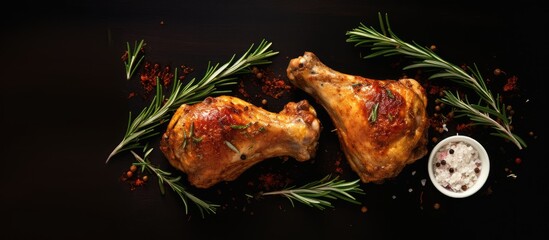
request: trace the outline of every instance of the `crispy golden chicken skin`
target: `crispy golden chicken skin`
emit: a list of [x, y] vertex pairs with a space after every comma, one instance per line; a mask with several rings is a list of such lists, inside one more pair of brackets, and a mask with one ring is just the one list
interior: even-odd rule
[[236, 97], [227, 96], [207, 97], [203, 102], [192, 105], [184, 104], [177, 109], [169, 123], [160, 143], [160, 148], [169, 161], [171, 165], [187, 174], [190, 183], [199, 188], [208, 188], [222, 181], [232, 181], [255, 164], [263, 160], [275, 157], [286, 156], [292, 157], [298, 161], [306, 161], [315, 156], [321, 128], [321, 123], [317, 117], [315, 109], [305, 100], [288, 103], [280, 113], [272, 113]]
[[292, 59], [288, 65], [287, 74], [292, 83], [312, 96], [325, 108], [337, 129], [338, 138], [346, 157], [352, 168], [360, 177], [363, 182], [382, 182], [386, 179], [396, 177], [405, 166], [421, 158], [427, 154], [427, 136], [429, 123], [426, 111], [427, 101], [425, 90], [415, 79], [385, 80], [376, 80], [342, 73], [325, 66], [313, 52], [305, 52], [302, 56]]

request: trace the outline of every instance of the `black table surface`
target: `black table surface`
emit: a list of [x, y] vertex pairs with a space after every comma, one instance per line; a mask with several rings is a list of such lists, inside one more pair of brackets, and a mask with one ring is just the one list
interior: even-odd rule
[[[3, 11], [0, 66], [3, 70], [0, 101], [2, 133], [0, 188], [0, 239], [147, 239], [169, 237], [182, 239], [229, 238], [272, 239], [302, 237], [309, 239], [392, 239], [408, 237], [479, 239], [528, 239], [533, 236], [543, 236], [549, 228], [547, 161], [542, 155], [546, 140], [543, 112], [546, 102], [547, 30], [546, 9], [534, 1], [479, 3], [467, 0], [444, 3], [440, 1], [262, 1], [169, 1], [55, 1], [36, 3], [21, 1]], [[185, 176], [171, 167], [157, 149], [158, 138], [151, 139], [152, 161], [166, 170], [183, 177], [182, 184], [199, 197], [221, 205], [216, 212], [202, 218], [196, 207], [189, 201], [188, 213], [182, 201], [168, 189], [162, 196], [154, 176], [144, 185], [134, 189], [120, 178], [135, 160], [129, 152], [119, 153], [107, 165], [104, 160], [124, 136], [129, 111], [136, 112], [149, 102], [145, 95], [128, 98], [129, 94], [140, 87], [138, 77], [126, 81], [122, 57], [127, 42], [146, 40], [145, 60], [165, 66], [189, 66], [194, 69], [187, 77], [201, 78], [208, 63], [225, 63], [234, 54], [239, 55], [263, 39], [272, 42], [272, 49], [279, 52], [265, 68], [286, 81], [285, 69], [290, 59], [309, 51], [314, 52], [326, 65], [342, 72], [377, 79], [397, 79], [404, 74], [398, 57], [361, 59], [369, 51], [346, 42], [345, 33], [362, 23], [378, 28], [378, 13], [388, 13], [393, 31], [403, 40], [425, 46], [435, 45], [440, 56], [452, 63], [478, 66], [481, 73], [488, 79], [507, 79], [493, 76], [493, 70], [497, 68], [518, 79], [518, 96], [514, 98], [513, 130], [525, 140], [528, 146], [521, 150], [511, 143], [491, 135], [487, 129], [470, 133], [485, 145], [491, 158], [491, 171], [487, 182], [480, 191], [468, 198], [452, 199], [437, 192], [428, 178], [425, 157], [408, 166], [395, 178], [380, 184], [360, 184], [365, 193], [357, 197], [361, 205], [335, 200], [332, 208], [320, 210], [276, 196], [250, 200], [244, 195], [258, 190], [259, 178], [267, 173], [276, 173], [291, 179], [298, 185], [331, 174], [340, 174], [341, 178], [350, 181], [358, 178], [345, 161], [326, 111], [315, 104], [324, 126], [316, 159], [302, 163], [289, 159], [274, 158], [261, 162], [245, 172], [235, 181], [221, 183], [209, 189], [196, 189], [185, 183]], [[263, 98], [268, 99], [265, 109], [278, 113], [287, 101], [314, 100], [295, 88], [278, 99], [263, 95], [244, 96], [234, 89], [232, 94], [258, 105]], [[443, 137], [453, 134], [456, 129], [442, 134], [431, 131], [431, 136]], [[262, 87], [249, 82], [250, 91]], [[494, 95], [502, 93], [501, 88], [492, 89]]]

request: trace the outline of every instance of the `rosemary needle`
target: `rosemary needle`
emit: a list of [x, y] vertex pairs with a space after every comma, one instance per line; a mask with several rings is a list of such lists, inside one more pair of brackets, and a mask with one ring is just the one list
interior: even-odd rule
[[499, 94], [495, 98], [486, 85], [480, 73], [477, 68], [469, 68], [471, 75], [461, 68], [444, 60], [429, 49], [421, 46], [415, 43], [411, 44], [404, 41], [397, 37], [391, 29], [389, 23], [388, 16], [385, 14], [385, 22], [380, 12], [378, 15], [382, 34], [372, 27], [368, 27], [361, 23], [359, 27], [347, 32], [348, 37], [347, 42], [355, 43], [355, 46], [363, 46], [368, 47], [374, 52], [363, 58], [371, 58], [379, 56], [386, 56], [403, 55], [414, 58], [419, 59], [418, 61], [405, 67], [404, 70], [416, 68], [427, 68], [440, 70], [438, 72], [430, 76], [429, 79], [441, 78], [448, 79], [472, 90], [478, 95], [480, 100], [478, 104], [469, 104], [467, 98], [464, 100], [450, 92], [445, 91], [445, 96], [440, 100], [456, 108], [457, 112], [462, 114], [458, 116], [469, 116], [471, 120], [478, 124], [492, 127], [495, 131], [492, 135], [501, 137], [509, 140], [513, 143], [520, 149], [526, 147], [526, 143], [517, 135], [511, 132], [511, 118], [506, 115], [505, 110], [505, 104], [499, 102]]
[[234, 61], [235, 55], [226, 63], [222, 65], [208, 65], [205, 75], [198, 81], [194, 78], [184, 85], [182, 82], [177, 80], [177, 68], [176, 70], [170, 96], [166, 100], [163, 93], [161, 84], [157, 83], [156, 92], [150, 105], [146, 107], [133, 119], [130, 111], [126, 133], [122, 140], [114, 149], [107, 158], [106, 163], [115, 155], [121, 152], [142, 147], [141, 141], [160, 134], [156, 128], [169, 119], [171, 113], [183, 104], [192, 104], [201, 100], [210, 95], [230, 92], [230, 90], [217, 90], [218, 87], [237, 84], [235, 75], [249, 72], [249, 66], [267, 64], [271, 62], [266, 59], [279, 53], [269, 49], [272, 43], [262, 40], [258, 47], [253, 50], [253, 45], [238, 59]]
[[156, 175], [158, 179], [158, 183], [162, 194], [165, 194], [164, 183], [166, 183], [173, 191], [177, 193], [180, 198], [183, 202], [185, 207], [185, 213], [188, 214], [188, 206], [187, 201], [189, 200], [195, 203], [200, 211], [203, 218], [205, 217], [204, 212], [216, 214], [215, 213], [216, 210], [220, 205], [209, 203], [202, 200], [186, 191], [184, 187], [178, 184], [181, 177], [172, 177], [170, 172], [165, 171], [152, 165], [148, 158], [149, 154], [152, 152], [152, 148], [147, 150], [146, 146], [144, 149], [144, 157], [140, 156], [133, 151], [130, 151], [138, 162], [133, 164], [141, 167], [141, 171], [149, 170]]
[[352, 194], [353, 193], [360, 194], [364, 194], [364, 193], [359, 184], [359, 179], [349, 182], [341, 180], [337, 177], [332, 177], [330, 174], [319, 180], [308, 183], [299, 188], [290, 187], [279, 191], [266, 192], [259, 194], [264, 196], [269, 195], [282, 195], [289, 199], [293, 207], [294, 205], [294, 200], [318, 209], [322, 210], [326, 207], [334, 207], [329, 200], [341, 199], [354, 204], [360, 204]]

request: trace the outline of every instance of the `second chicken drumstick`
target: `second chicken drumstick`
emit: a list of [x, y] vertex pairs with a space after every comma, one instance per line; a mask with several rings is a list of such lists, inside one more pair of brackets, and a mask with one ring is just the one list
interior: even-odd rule
[[302, 56], [292, 59], [289, 64], [287, 70], [288, 77], [292, 83], [312, 96], [327, 110], [336, 128], [341, 146], [351, 167], [360, 177], [363, 182], [382, 182], [386, 179], [396, 177], [405, 166], [427, 155], [427, 137], [429, 123], [426, 110], [427, 100], [424, 89], [415, 79], [385, 80], [378, 80], [342, 73], [328, 67], [321, 62], [316, 55], [311, 52], [305, 52]]

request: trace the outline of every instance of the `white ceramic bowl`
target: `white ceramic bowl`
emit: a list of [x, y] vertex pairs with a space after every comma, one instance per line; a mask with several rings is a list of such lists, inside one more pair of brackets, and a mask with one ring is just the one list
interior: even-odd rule
[[[490, 169], [490, 164], [488, 154], [482, 145], [477, 141], [471, 137], [460, 135], [454, 135], [446, 138], [439, 142], [431, 151], [428, 162], [428, 173], [431, 180], [435, 187], [442, 193], [450, 197], [457, 198], [462, 198], [467, 197], [477, 192], [484, 184], [488, 177]], [[478, 157], [469, 158], [475, 150], [476, 152]], [[450, 145], [453, 150], [448, 150]], [[472, 147], [474, 150], [471, 150], [468, 146]], [[474, 171], [480, 171], [477, 173]]]

